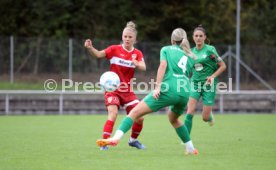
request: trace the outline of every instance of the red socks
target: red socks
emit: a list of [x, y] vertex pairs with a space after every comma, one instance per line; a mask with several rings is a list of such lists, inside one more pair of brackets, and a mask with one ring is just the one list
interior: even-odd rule
[[111, 136], [113, 130], [114, 122], [110, 120], [107, 120], [104, 126], [103, 131], [103, 137], [102, 135], [103, 139], [107, 139], [108, 138]]
[[[137, 139], [137, 138], [142, 130], [143, 126], [143, 122], [142, 124], [139, 124], [135, 122], [134, 123], [132, 127], [131, 139], [132, 138]], [[129, 113], [137, 104], [129, 106], [126, 108], [127, 116]]]
[[132, 127], [132, 130], [131, 137], [136, 139], [139, 135], [142, 130], [143, 126], [143, 124], [139, 124], [135, 122], [134, 123]]
[[[110, 120], [107, 120], [105, 124], [103, 129], [103, 133], [102, 138], [105, 139], [109, 138], [111, 135], [113, 130], [114, 122]], [[139, 124], [135, 122], [134, 123], [132, 127], [132, 130], [131, 137], [136, 139], [139, 135], [142, 130], [143, 126], [143, 124]]]

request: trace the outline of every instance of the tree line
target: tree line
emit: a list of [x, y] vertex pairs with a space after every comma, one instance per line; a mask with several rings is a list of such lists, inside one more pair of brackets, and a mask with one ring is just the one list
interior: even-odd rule
[[[52, 37], [59, 38], [63, 37], [80, 38], [85, 38], [87, 37], [108, 40], [113, 39], [120, 39], [121, 32], [127, 21], [132, 20], [136, 21], [139, 33], [139, 41], [168, 41], [171, 31], [177, 27], [181, 27], [188, 31], [190, 39], [192, 30], [201, 23], [206, 28], [208, 36], [213, 44], [235, 44], [236, 22], [236, 0], [219, 0], [215, 1], [205, 0], [150, 0], [146, 1], [140, 0], [106, 0], [102, 1], [96, 0], [39, 0], [35, 1], [31, 0], [0, 0], [0, 35], [11, 35], [27, 37]], [[269, 0], [259, 0], [249, 1], [241, 0], [241, 44], [276, 46], [276, 34], [274, 30], [276, 29], [276, 2]]]
[[[97, 47], [101, 49], [111, 44], [105, 42], [120, 42], [122, 31], [128, 21], [132, 20], [136, 22], [138, 31], [138, 45], [148, 57], [154, 56], [155, 59], [146, 58], [152, 67], [158, 63], [158, 56], [160, 48], [163, 44], [169, 44], [171, 31], [177, 27], [183, 27], [187, 32], [190, 42], [192, 42], [192, 30], [200, 24], [204, 26], [211, 44], [215, 45], [216, 47], [223, 46], [222, 52], [227, 51], [227, 45], [231, 45], [234, 52], [235, 50], [236, 34], [236, 0], [150, 0], [146, 1], [142, 0], [46, 0], [0, 0], [0, 72], [3, 73], [7, 72], [9, 65], [9, 36], [13, 35], [17, 46], [15, 54], [16, 55], [15, 62], [16, 72], [31, 72], [35, 74], [46, 71], [53, 72], [61, 72], [60, 70], [67, 70], [68, 44], [68, 38], [74, 39], [74, 51], [75, 55], [79, 55], [78, 58], [74, 58], [75, 70], [81, 72], [91, 72], [95, 67], [91, 67], [92, 62], [99, 67], [103, 64], [95, 60], [88, 59], [82, 45], [84, 39], [89, 38], [94, 39]], [[267, 80], [273, 80], [276, 64], [273, 60], [276, 49], [276, 1], [266, 0], [241, 0], [241, 51], [242, 59], [257, 73], [262, 76]], [[241, 74], [248, 82], [252, 79], [246, 70], [241, 70]], [[78, 65], [89, 64], [85, 67]]]

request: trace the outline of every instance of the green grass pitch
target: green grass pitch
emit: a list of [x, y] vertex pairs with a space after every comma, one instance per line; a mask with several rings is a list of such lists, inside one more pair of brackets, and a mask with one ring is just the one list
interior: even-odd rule
[[[0, 169], [3, 170], [131, 170], [195, 170], [199, 169], [204, 170], [271, 170], [276, 170], [276, 115], [266, 114], [259, 115], [255, 114], [242, 114], [216, 115], [216, 123], [214, 127], [210, 127], [202, 121], [200, 115], [195, 115], [192, 136], [193, 143], [199, 151], [199, 156], [184, 155], [184, 148], [177, 136], [174, 130], [169, 123], [166, 115], [153, 114], [145, 117], [144, 129], [139, 139], [148, 148], [145, 150], [138, 150], [127, 145], [127, 141], [129, 137], [129, 133], [127, 133], [117, 147], [113, 147], [106, 151], [100, 151], [95, 142], [101, 136], [103, 125], [107, 116], [105, 115], [86, 115], [80, 116], [76, 115], [56, 116], [0, 116]], [[115, 125], [116, 129], [124, 116], [124, 115], [120, 115]]]

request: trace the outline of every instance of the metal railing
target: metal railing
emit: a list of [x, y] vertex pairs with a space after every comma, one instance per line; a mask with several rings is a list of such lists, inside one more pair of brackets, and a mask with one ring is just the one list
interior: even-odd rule
[[[51, 98], [44, 102], [50, 102], [55, 100], [58, 104], [56, 109], [55, 114], [66, 114], [65, 109], [65, 101], [68, 101], [74, 97], [74, 99], [66, 105], [72, 105], [79, 100], [82, 102], [87, 100], [91, 102], [83, 105], [89, 105], [85, 108], [90, 107], [92, 111], [94, 107], [99, 107], [99, 105], [103, 105], [99, 112], [105, 112], [105, 108], [103, 100], [103, 91], [95, 91], [92, 93], [85, 92], [65, 91], [61, 91], [47, 92], [43, 90], [0, 90], [0, 106], [2, 111], [6, 115], [13, 114], [12, 110], [14, 110], [11, 105], [11, 101], [13, 101], [15, 97], [19, 97], [21, 101], [28, 100], [31, 96], [32, 102], [40, 99], [42, 97], [51, 96]], [[217, 92], [216, 104], [214, 107], [214, 111], [222, 114], [229, 112], [257, 112], [272, 113], [276, 113], [276, 91], [234, 91], [230, 92]], [[136, 91], [135, 93], [142, 99], [148, 92], [142, 92]], [[83, 109], [77, 104], [72, 112]], [[24, 107], [28, 108], [28, 105], [23, 103]], [[197, 107], [201, 110], [201, 104]], [[37, 107], [40, 108], [40, 106]]]

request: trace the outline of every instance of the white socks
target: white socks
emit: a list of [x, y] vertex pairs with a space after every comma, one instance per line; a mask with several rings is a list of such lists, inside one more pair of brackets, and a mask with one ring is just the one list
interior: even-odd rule
[[116, 140], [119, 140], [123, 137], [124, 133], [124, 132], [120, 130], [116, 130], [115, 134], [112, 138]]
[[129, 142], [133, 142], [137, 140], [137, 139], [130, 137]]
[[187, 152], [192, 153], [194, 150], [195, 149], [191, 140], [185, 143], [186, 149]]

